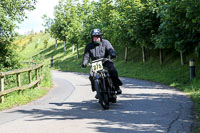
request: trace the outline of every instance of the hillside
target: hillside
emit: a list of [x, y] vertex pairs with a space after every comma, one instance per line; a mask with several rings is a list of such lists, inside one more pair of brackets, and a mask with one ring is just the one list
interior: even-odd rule
[[[118, 70], [120, 76], [143, 79], [158, 82], [176, 87], [181, 87], [181, 88], [185, 86], [194, 88], [196, 82], [199, 83], [200, 74], [199, 67], [199, 61], [195, 62], [196, 66], [196, 79], [192, 82], [190, 82], [189, 71], [189, 65], [188, 65], [190, 57], [187, 57], [188, 62], [183, 66], [181, 64], [178, 56], [173, 53], [167, 56], [162, 66], [159, 64], [159, 60], [157, 55], [152, 53], [144, 64], [140, 58], [140, 49], [135, 49], [138, 51], [131, 51], [131, 56], [128, 61], [124, 61], [123, 58], [124, 52], [120, 49], [114, 48], [116, 49], [118, 58], [115, 60], [115, 64]], [[69, 71], [88, 72], [88, 69], [81, 69], [81, 64], [84, 47], [79, 48], [80, 57], [77, 60], [76, 50], [75, 48], [74, 52], [72, 46], [66, 45], [67, 49], [64, 52], [64, 46], [62, 41], [58, 41], [57, 47], [55, 47], [55, 39], [51, 38], [48, 34], [41, 33], [32, 37], [32, 41], [26, 45], [24, 49], [19, 52], [20, 56], [24, 58], [24, 60], [30, 60], [41, 61], [41, 58], [49, 67], [51, 62], [51, 57], [53, 57], [53, 69], [65, 71]], [[24, 39], [30, 38], [30, 34], [29, 36], [22, 38]], [[46, 40], [47, 44], [44, 44]]]

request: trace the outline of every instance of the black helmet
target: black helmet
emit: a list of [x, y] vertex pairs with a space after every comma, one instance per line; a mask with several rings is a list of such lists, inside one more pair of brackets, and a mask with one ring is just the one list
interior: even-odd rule
[[102, 36], [103, 34], [100, 29], [93, 29], [91, 32], [91, 37], [96, 36]]

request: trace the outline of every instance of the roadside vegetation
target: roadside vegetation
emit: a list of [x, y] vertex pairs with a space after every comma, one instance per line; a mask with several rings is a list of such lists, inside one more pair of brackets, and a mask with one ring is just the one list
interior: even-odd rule
[[[32, 67], [29, 65], [25, 65], [24, 62], [32, 62], [32, 60], [24, 60], [24, 56], [29, 56], [29, 52], [25, 55], [19, 57], [19, 53], [26, 48], [27, 44], [31, 44], [33, 36], [31, 34], [27, 39], [22, 36], [21, 36], [16, 40], [20, 41], [16, 44], [15, 45], [14, 41], [17, 35], [15, 32], [16, 26], [17, 28], [16, 23], [21, 23], [26, 17], [26, 13], [27, 11], [31, 11], [35, 9], [36, 0], [3, 0], [4, 1], [0, 1], [0, 72], [11, 71], [9, 70], [19, 69], [27, 67]], [[0, 110], [2, 110], [27, 103], [37, 98], [43, 96], [45, 92], [46, 94], [48, 89], [27, 89], [20, 95], [16, 92], [9, 94], [5, 96], [5, 103], [0, 104]], [[5, 79], [5, 89], [8, 89], [13, 87], [14, 85], [16, 88], [16, 76], [6, 76]], [[48, 88], [51, 86], [50, 73], [47, 68], [45, 72], [45, 76], [49, 79], [44, 79], [41, 85], [41, 87]], [[26, 75], [22, 73], [21, 78], [21, 79], [25, 79], [23, 83], [27, 82], [26, 79]], [[41, 62], [40, 58], [37, 63]]]
[[[0, 71], [3, 72], [10, 71], [8, 70], [21, 69], [31, 67], [35, 65], [36, 64], [45, 63], [45, 65], [43, 69], [43, 73], [44, 77], [41, 83], [38, 87], [35, 86], [31, 88], [28, 88], [24, 90], [20, 94], [18, 91], [5, 95], [5, 101], [4, 103], [0, 103], [0, 111], [3, 110], [11, 108], [17, 106], [21, 105], [26, 104], [43, 96], [47, 93], [52, 86], [52, 82], [50, 73], [50, 69], [48, 65], [46, 65], [44, 58], [42, 55], [38, 55], [36, 54], [40, 52], [40, 49], [44, 49], [48, 47], [48, 45], [46, 46], [45, 40], [49, 39], [49, 35], [46, 35], [42, 33], [40, 33], [36, 34], [31, 32], [27, 35], [19, 36], [14, 39], [16, 40], [12, 43], [14, 44], [16, 48], [16, 52], [18, 53], [18, 66], [12, 67], [1, 68]], [[17, 83], [16, 79], [16, 75], [10, 75], [5, 77], [5, 90], [9, 89], [13, 87], [16, 87]], [[21, 78], [22, 82], [21, 85], [29, 84], [28, 74], [27, 72], [21, 74]], [[32, 76], [32, 80], [36, 80], [36, 75], [33, 71]], [[37, 40], [39, 39], [37, 38], [41, 38], [41, 42]], [[35, 45], [38, 45], [38, 48], [35, 48]], [[38, 56], [33, 56], [36, 55]]]

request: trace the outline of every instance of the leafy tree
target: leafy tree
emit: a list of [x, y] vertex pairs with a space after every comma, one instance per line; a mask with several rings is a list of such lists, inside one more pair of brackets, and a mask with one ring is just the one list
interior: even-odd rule
[[82, 17], [81, 13], [79, 9], [81, 9], [81, 8], [80, 4], [76, 4], [78, 5], [71, 6], [70, 11], [70, 20], [71, 20], [69, 24], [69, 28], [70, 27], [68, 31], [68, 35], [69, 41], [73, 46], [76, 45], [77, 53], [77, 60], [79, 57], [79, 45], [77, 45], [81, 42], [80, 37], [83, 30], [82, 25], [83, 27], [82, 22]]
[[33, 10], [36, 3], [36, 0], [2, 0], [4, 1], [0, 1], [0, 52], [0, 67], [7, 67], [14, 66], [16, 63], [16, 61], [14, 57], [17, 56], [14, 51], [14, 49], [12, 45], [13, 38], [16, 34], [14, 31], [17, 27], [15, 23], [17, 22], [19, 23], [24, 20], [25, 16], [25, 11], [28, 10]]
[[82, 32], [80, 37], [81, 41], [82, 39], [81, 44], [85, 44], [92, 39], [90, 37], [90, 32], [92, 29], [95, 21], [94, 20], [93, 13], [95, 9], [95, 5], [97, 3], [93, 1], [93, 2], [88, 1], [90, 0], [84, 0], [82, 5], [81, 6], [79, 10], [81, 14], [80, 16], [82, 21], [82, 29], [83, 27]]
[[192, 51], [192, 49], [196, 49], [196, 53], [198, 51], [199, 37], [199, 29], [200, 21], [199, 12], [200, 4], [198, 0], [189, 0], [179, 1], [173, 0], [169, 1], [165, 0], [166, 1], [162, 2], [161, 1], [159, 14], [161, 18], [161, 24], [159, 28], [159, 35], [157, 38], [157, 46], [163, 47], [164, 48], [171, 47], [175, 48], [179, 53], [180, 51], [181, 62], [182, 66], [184, 64], [183, 53], [189, 50]]
[[[95, 28], [100, 28], [104, 33], [104, 37], [109, 39], [113, 45], [117, 46], [121, 48], [125, 49], [125, 59], [126, 61], [129, 54], [128, 51], [129, 48], [139, 47], [138, 46], [142, 48], [143, 57], [143, 61], [145, 61], [145, 49], [149, 49], [160, 48], [160, 63], [162, 64], [163, 60], [162, 51], [163, 49], [172, 48], [176, 49], [177, 51], [181, 53], [181, 57], [183, 57], [183, 53], [190, 50], [194, 50], [198, 55], [200, 51], [199, 30], [199, 11], [200, 4], [198, 0], [185, 0], [183, 1], [169, 0], [106, 0], [94, 1], [84, 0], [82, 4], [78, 4], [78, 0], [60, 0], [59, 5], [55, 9], [55, 18], [53, 21], [49, 20], [51, 25], [50, 30], [54, 38], [61, 40], [66, 40], [68, 44], [77, 46], [77, 58], [78, 56], [78, 44], [82, 45], [86, 43], [90, 40], [90, 31]], [[181, 58], [181, 59], [183, 63], [183, 59]]]
[[158, 34], [158, 29], [160, 22], [159, 18], [157, 17], [156, 8], [155, 2], [149, 1], [148, 2], [142, 3], [137, 4], [137, 8], [135, 18], [133, 22], [134, 24], [133, 28], [131, 29], [132, 31], [132, 35], [136, 41], [136, 44], [140, 46], [142, 48], [143, 62], [147, 61], [146, 60], [145, 48], [146, 49], [150, 49], [154, 48], [153, 37]]
[[132, 30], [136, 13], [136, 4], [138, 3], [132, 0], [123, 0], [123, 3], [121, 0], [117, 0], [119, 1], [116, 1], [116, 6], [117, 12], [114, 12], [113, 15], [113, 29], [116, 31], [113, 31], [114, 38], [116, 43], [119, 44], [125, 48], [125, 53], [124, 57], [125, 61], [127, 61], [128, 53], [128, 49], [131, 45], [135, 44], [135, 41], [132, 35]]

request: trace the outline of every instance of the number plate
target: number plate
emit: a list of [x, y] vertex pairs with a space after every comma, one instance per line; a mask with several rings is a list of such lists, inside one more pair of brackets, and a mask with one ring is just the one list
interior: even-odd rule
[[94, 73], [95, 71], [95, 74], [98, 70], [99, 71], [103, 69], [102, 61], [100, 61], [92, 63], [92, 69]]

